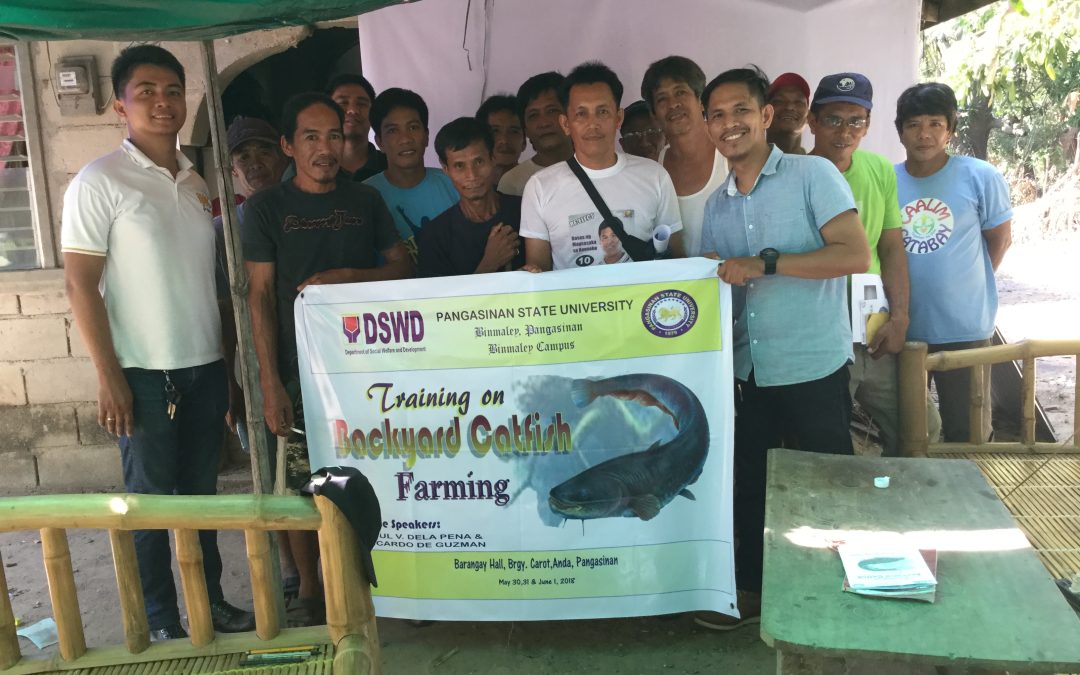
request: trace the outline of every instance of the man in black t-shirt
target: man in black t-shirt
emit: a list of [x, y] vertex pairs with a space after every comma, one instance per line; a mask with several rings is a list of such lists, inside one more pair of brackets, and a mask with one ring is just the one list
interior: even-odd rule
[[435, 147], [444, 171], [451, 180], [460, 195], [459, 201], [427, 224], [420, 232], [418, 243], [419, 252], [418, 269], [419, 276], [428, 277], [497, 272], [521, 268], [524, 264], [524, 253], [518, 236], [521, 198], [495, 192], [491, 178], [495, 168], [493, 135], [489, 126], [476, 118], [462, 117], [447, 124], [436, 134]]
[[[337, 178], [344, 141], [341, 108], [324, 94], [308, 93], [295, 96], [284, 110], [283, 151], [295, 160], [297, 175], [290, 180], [259, 192], [246, 202], [242, 230], [244, 254], [250, 279], [249, 297], [255, 321], [256, 347], [266, 347], [258, 352], [265, 388], [297, 377], [295, 330], [293, 323], [293, 302], [302, 288], [308, 284], [361, 282], [403, 278], [412, 275], [410, 260], [397, 254], [404, 250], [388, 209], [378, 192], [372, 188]], [[271, 391], [264, 405], [268, 424], [276, 434], [283, 426], [279, 408], [286, 408], [281, 391]], [[269, 354], [273, 346], [259, 338], [260, 328], [277, 336], [276, 354]], [[382, 267], [375, 267], [380, 252], [386, 262]]]
[[[282, 150], [295, 161], [296, 177], [258, 192], [245, 203], [241, 232], [249, 286], [248, 300], [251, 310], [255, 348], [259, 363], [264, 417], [270, 432], [287, 439], [287, 487], [296, 491], [309, 476], [303, 439], [288, 436], [301, 411], [293, 304], [300, 291], [310, 284], [349, 283], [396, 279], [412, 276], [412, 264], [382, 197], [371, 187], [338, 178], [344, 142], [343, 130], [344, 112], [332, 99], [321, 93], [302, 93], [287, 101], [283, 113]], [[287, 621], [290, 626], [319, 624], [323, 622], [323, 607], [317, 567], [317, 542], [310, 532], [284, 533], [299, 573], [298, 597], [287, 606]], [[378, 254], [386, 262], [377, 268]]]

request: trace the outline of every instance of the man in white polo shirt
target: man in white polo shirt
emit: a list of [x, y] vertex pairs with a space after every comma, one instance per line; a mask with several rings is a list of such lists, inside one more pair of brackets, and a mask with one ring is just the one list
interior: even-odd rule
[[[177, 148], [177, 135], [186, 118], [184, 69], [172, 54], [157, 46], [139, 45], [124, 49], [112, 65], [115, 112], [126, 122], [128, 135], [121, 148], [90, 163], [79, 172], [65, 193], [61, 236], [67, 290], [77, 325], [91, 355], [99, 380], [98, 421], [108, 432], [118, 436], [126, 491], [143, 494], [214, 494], [228, 398], [215, 280], [215, 236], [206, 184]], [[135, 549], [152, 640], [186, 637], [178, 612], [167, 530], [135, 531]], [[254, 616], [225, 602], [220, 583], [222, 565], [214, 531], [199, 531], [213, 626], [220, 633], [253, 630]]]
[[637, 241], [619, 239], [632, 257], [631, 244], [645, 242], [651, 250], [654, 229], [662, 225], [671, 229], [670, 252], [675, 258], [683, 255], [681, 224], [676, 193], [669, 174], [656, 161], [616, 152], [616, 132], [624, 119], [620, 103], [623, 87], [615, 73], [598, 61], [579, 65], [564, 81], [558, 94], [566, 112], [559, 118], [563, 130], [573, 141], [574, 155], [570, 160], [579, 163], [612, 215], [615, 222], [607, 222], [568, 162], [559, 162], [536, 173], [526, 184], [522, 200], [520, 234], [525, 239], [527, 268], [531, 270], [555, 270], [604, 264], [606, 259], [622, 258], [605, 252], [600, 231], [602, 223], [622, 230]]

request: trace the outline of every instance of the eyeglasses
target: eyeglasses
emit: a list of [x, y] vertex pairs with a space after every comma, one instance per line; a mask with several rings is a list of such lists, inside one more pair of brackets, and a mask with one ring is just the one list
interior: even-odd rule
[[662, 135], [662, 131], [657, 129], [649, 129], [645, 130], [620, 134], [623, 139], [636, 141], [645, 140], [656, 140]]
[[837, 116], [826, 116], [822, 120], [823, 125], [832, 128], [838, 128], [846, 124], [849, 129], [864, 129], [869, 123], [869, 118], [854, 117], [846, 120]]

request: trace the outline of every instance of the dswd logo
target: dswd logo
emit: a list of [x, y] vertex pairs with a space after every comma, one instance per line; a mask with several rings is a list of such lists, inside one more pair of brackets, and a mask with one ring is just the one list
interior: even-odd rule
[[347, 339], [349, 344], [355, 344], [361, 332], [361, 326], [360, 317], [356, 315], [342, 316], [342, 326], [343, 332]]
[[404, 311], [368, 313], [342, 316], [342, 330], [349, 344], [356, 344], [362, 335], [365, 344], [371, 345], [377, 342], [384, 344], [404, 342], [421, 342], [425, 332], [423, 316], [418, 310]]

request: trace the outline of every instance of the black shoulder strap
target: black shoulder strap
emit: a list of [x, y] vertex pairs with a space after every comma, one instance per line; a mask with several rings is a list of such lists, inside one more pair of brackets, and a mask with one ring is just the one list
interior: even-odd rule
[[571, 156], [567, 161], [571, 170], [578, 179], [605, 221], [613, 220], [613, 216], [610, 210], [583, 168], [577, 161], [575, 156]]
[[577, 161], [576, 157], [572, 156], [566, 161], [570, 168], [581, 184], [600, 213], [604, 223], [609, 225], [620, 241], [625, 252], [635, 261], [653, 260], [656, 256], [655, 248], [651, 241], [644, 241], [627, 233], [621, 220], [614, 216], [583, 168]]

